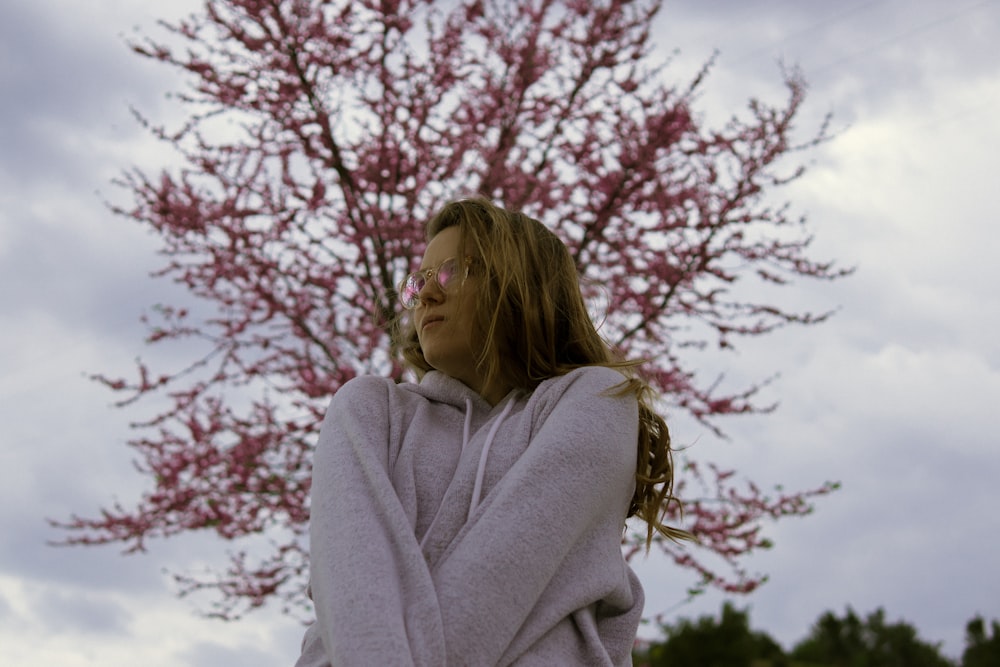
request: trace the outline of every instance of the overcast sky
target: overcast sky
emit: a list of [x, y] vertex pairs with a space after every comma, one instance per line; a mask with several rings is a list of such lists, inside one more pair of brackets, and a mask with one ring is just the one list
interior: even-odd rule
[[[738, 353], [704, 358], [704, 367], [741, 381], [781, 374], [767, 394], [781, 405], [773, 415], [725, 422], [729, 440], [720, 441], [680, 418], [674, 421], [675, 439], [697, 446], [699, 456], [731, 464], [764, 485], [806, 488], [837, 479], [844, 489], [818, 502], [815, 516], [767, 527], [777, 546], [749, 562], [752, 570], [771, 575], [763, 589], [735, 603], [751, 609], [751, 623], [790, 648], [823, 611], [884, 609], [891, 620], [906, 620], [953, 657], [961, 654], [965, 624], [975, 613], [1000, 619], [1000, 513], [996, 511], [1000, 383], [1000, 280], [996, 182], [1000, 171], [1000, 1], [883, 1], [691, 0], [666, 3], [655, 37], [664, 54], [681, 49], [664, 75], [685, 82], [717, 47], [721, 55], [700, 99], [706, 119], [726, 119], [755, 95], [780, 102], [779, 60], [800, 66], [811, 85], [801, 131], [832, 111], [838, 138], [811, 154], [812, 171], [784, 194], [810, 219], [815, 255], [859, 267], [854, 277], [835, 283], [799, 283], [787, 291], [786, 302], [840, 311], [820, 327], [791, 329], [740, 346]], [[109, 214], [102, 201], [118, 195], [108, 183], [124, 166], [163, 164], [163, 157], [130, 116], [130, 104], [157, 118], [169, 118], [171, 74], [129, 54], [123, 38], [193, 4], [130, 0], [11, 0], [0, 4], [0, 436], [0, 659], [4, 667], [291, 665], [303, 631], [297, 622], [269, 609], [232, 624], [201, 619], [199, 600], [177, 599], [165, 570], [193, 571], [223, 554], [220, 543], [200, 536], [152, 543], [149, 554], [123, 557], [116, 548], [54, 549], [45, 518], [87, 514], [117, 498], [128, 504], [144, 487], [124, 443], [137, 413], [112, 409], [108, 393], [85, 377], [91, 372], [126, 373], [143, 348], [139, 315], [152, 304], [185, 297], [147, 274], [158, 266], [155, 240], [142, 229]], [[672, 608], [691, 581], [688, 575], [653, 557], [640, 565], [650, 614]], [[674, 613], [689, 616], [718, 611], [723, 596], [712, 593]]]

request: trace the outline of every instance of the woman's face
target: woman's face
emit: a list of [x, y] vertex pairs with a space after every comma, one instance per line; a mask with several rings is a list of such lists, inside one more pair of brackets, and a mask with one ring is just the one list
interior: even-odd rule
[[481, 349], [481, 341], [476, 340], [473, 334], [473, 316], [477, 286], [475, 274], [470, 274], [463, 287], [462, 279], [465, 275], [465, 254], [459, 246], [460, 232], [459, 227], [448, 227], [437, 234], [428, 244], [420, 268], [424, 270], [438, 268], [443, 261], [454, 258], [456, 262], [456, 275], [447, 290], [443, 290], [436, 277], [429, 279], [419, 293], [420, 301], [413, 313], [418, 339], [424, 358], [431, 367], [461, 381], [476, 391], [482, 393], [484, 380], [477, 368], [476, 360]]

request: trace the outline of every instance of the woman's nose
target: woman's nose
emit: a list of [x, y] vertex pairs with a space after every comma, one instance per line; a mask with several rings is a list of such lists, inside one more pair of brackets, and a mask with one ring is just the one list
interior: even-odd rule
[[435, 275], [426, 280], [424, 284], [418, 293], [418, 296], [421, 302], [440, 303], [443, 299], [444, 295]]

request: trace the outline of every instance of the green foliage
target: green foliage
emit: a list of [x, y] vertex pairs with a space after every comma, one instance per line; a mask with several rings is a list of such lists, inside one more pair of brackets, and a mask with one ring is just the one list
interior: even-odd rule
[[984, 618], [977, 615], [966, 625], [966, 646], [962, 658], [962, 667], [994, 667], [1000, 664], [1000, 624], [995, 619], [991, 623], [991, 635], [987, 637]]
[[720, 620], [705, 615], [694, 622], [683, 619], [675, 626], [660, 626], [668, 638], [662, 643], [651, 644], [646, 651], [637, 651], [634, 657], [635, 664], [654, 667], [754, 667], [765, 665], [780, 667], [787, 665], [782, 648], [767, 634], [750, 630], [747, 612], [736, 609], [728, 602], [723, 605]]
[[940, 654], [940, 647], [920, 640], [914, 627], [906, 622], [887, 624], [882, 608], [870, 614], [864, 622], [849, 608], [842, 619], [829, 612], [823, 614], [813, 627], [808, 637], [795, 646], [790, 655], [794, 659], [813, 664], [834, 667], [951, 667], [952, 663]]
[[862, 620], [849, 606], [842, 618], [827, 611], [814, 623], [807, 637], [798, 642], [788, 654], [767, 633], [751, 630], [747, 611], [736, 609], [728, 602], [723, 605], [720, 617], [702, 616], [696, 621], [682, 619], [673, 625], [663, 624], [660, 628], [664, 634], [664, 640], [646, 644], [632, 652], [635, 667], [1000, 667], [1000, 622], [993, 620], [989, 628], [981, 616], [974, 617], [966, 626], [966, 646], [960, 664], [948, 659], [940, 653], [940, 646], [920, 639], [915, 627], [903, 621], [888, 623], [883, 609], [879, 608]]

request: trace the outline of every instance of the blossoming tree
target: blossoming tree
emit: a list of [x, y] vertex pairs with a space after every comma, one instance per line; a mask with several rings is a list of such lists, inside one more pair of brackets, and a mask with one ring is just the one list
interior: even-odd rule
[[[306, 602], [308, 496], [311, 452], [326, 404], [338, 387], [359, 373], [405, 374], [386, 333], [398, 310], [394, 287], [424, 248], [423, 223], [446, 199], [480, 192], [545, 221], [570, 245], [607, 341], [630, 357], [646, 358], [645, 375], [662, 392], [666, 415], [685, 412], [714, 430], [724, 415], [768, 410], [757, 398], [760, 383], [727, 391], [694, 370], [692, 348], [734, 346], [741, 337], [764, 335], [783, 325], [819, 323], [827, 314], [795, 311], [741, 295], [754, 295], [753, 284], [780, 285], [797, 276], [831, 280], [847, 272], [810, 257], [806, 221], [771, 203], [775, 191], [804, 173], [793, 155], [826, 139], [825, 124], [797, 143], [793, 124], [804, 100], [804, 82], [795, 72], [785, 73], [787, 98], [777, 107], [757, 100], [721, 128], [704, 128], [693, 108], [709, 67], [684, 86], [667, 85], [650, 37], [658, 0], [207, 0], [197, 13], [133, 44], [134, 52], [185, 74], [186, 83], [176, 97], [187, 121], [172, 129], [136, 116], [178, 154], [181, 165], [156, 172], [126, 169], [118, 183], [131, 196], [114, 211], [154, 230], [162, 241], [161, 277], [180, 283], [191, 295], [186, 304], [159, 304], [147, 320], [149, 344], [177, 346], [191, 357], [181, 368], [155, 369], [140, 361], [132, 378], [98, 377], [128, 405], [145, 400], [164, 409], [136, 426], [131, 444], [150, 487], [132, 506], [115, 503], [95, 518], [75, 516], [61, 523], [71, 544], [122, 543], [128, 551], [144, 550], [149, 539], [207, 530], [236, 545], [228, 566], [208, 576], [178, 575], [182, 591], [215, 590], [213, 613], [230, 619], [273, 598], [292, 608]], [[750, 592], [763, 578], [746, 570], [745, 556], [770, 544], [762, 530], [763, 519], [808, 514], [812, 498], [836, 486], [768, 493], [720, 466], [684, 456], [676, 484], [686, 512], [671, 519], [697, 535], [700, 545], [656, 544], [671, 560], [695, 572], [696, 585]], [[628, 537], [622, 547], [633, 553], [640, 540]], [[264, 535], [268, 546], [243, 547]]]

